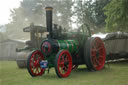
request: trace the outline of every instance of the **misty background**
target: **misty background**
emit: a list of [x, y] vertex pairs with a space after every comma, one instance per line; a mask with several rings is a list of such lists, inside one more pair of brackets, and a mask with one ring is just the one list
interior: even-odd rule
[[[128, 9], [127, 11], [128, 5], [127, 6], [128, 0], [18, 0], [8, 0], [10, 1], [5, 1], [3, 4], [1, 0], [1, 8], [0, 10], [3, 11], [2, 16], [0, 16], [1, 21], [0, 22], [3, 24], [0, 24], [0, 43], [1, 49], [6, 48], [4, 52], [7, 50], [13, 48], [8, 46], [8, 45], [9, 44], [15, 48], [19, 46], [18, 43], [24, 43], [25, 45], [25, 40], [29, 40], [30, 38], [30, 33], [27, 33], [23, 32], [23, 28], [29, 26], [31, 22], [32, 23], [35, 23], [33, 24], [38, 25], [46, 27], [46, 23], [45, 8], [47, 6], [52, 6], [53, 8], [53, 22], [54, 24], [58, 24], [60, 25], [68, 31], [74, 30], [79, 28], [83, 23], [87, 23], [89, 25], [90, 29], [94, 33], [103, 32], [101, 33], [112, 32], [118, 32], [116, 31], [124, 32], [128, 32]], [[5, 24], [4, 19], [7, 15], [7, 18], [9, 14], [9, 17], [6, 23]], [[6, 9], [10, 9], [9, 12], [4, 13], [5, 9], [3, 8], [6, 7]], [[13, 5], [15, 6], [12, 8], [10, 8], [12, 4]], [[15, 43], [16, 44], [15, 46], [11, 45]], [[0, 51], [1, 52], [0, 56], [3, 52], [2, 51]], [[7, 44], [4, 43], [7, 42], [9, 43]], [[4, 45], [6, 47], [1, 47]]]
[[[6, 3], [5, 4], [6, 0], [3, 4], [6, 9], [9, 9], [11, 6], [11, 3], [9, 5], [9, 2], [11, 2], [14, 3], [12, 5], [15, 5], [10, 10], [10, 12], [6, 12], [5, 14], [2, 13], [2, 15], [5, 15], [9, 14], [10, 15], [7, 23], [0, 25], [0, 36], [1, 40], [7, 37], [10, 39], [29, 39], [29, 33], [24, 33], [22, 29], [27, 26], [29, 26], [32, 22], [37, 25], [46, 26], [45, 9], [46, 6], [52, 6], [54, 10], [53, 11], [53, 23], [61, 25], [62, 27], [67, 29], [67, 31], [70, 30], [77, 28], [80, 28], [78, 27], [82, 25], [80, 24], [86, 23], [90, 26], [90, 30], [91, 29], [96, 33], [100, 31], [105, 33], [106, 32], [114, 32], [116, 31], [127, 32], [127, 19], [128, 21], [127, 3], [128, 1], [126, 0], [118, 1], [117, 3], [117, 0], [18, 0], [10, 0]], [[1, 23], [4, 23], [4, 16], [3, 17], [3, 19], [1, 15]], [[4, 11], [4, 8], [2, 8], [0, 9]], [[4, 37], [4, 38], [2, 37], [3, 35]]]
[[[10, 39], [29, 39], [29, 33], [24, 33], [22, 29], [27, 26], [29, 26], [29, 24], [33, 22], [33, 23], [37, 25], [46, 26], [45, 9], [46, 6], [52, 6], [54, 10], [53, 11], [53, 23], [54, 23], [58, 24], [67, 29], [72, 29], [77, 28], [84, 22], [86, 22], [92, 28], [90, 29], [102, 30], [104, 33], [105, 18], [107, 17], [104, 15], [104, 11], [102, 9], [110, 0], [73, 0], [21, 0], [20, 3], [19, 7], [11, 9], [10, 12], [11, 12], [10, 16], [9, 23], [0, 26], [0, 34], [5, 36], [5, 35]], [[96, 15], [97, 14], [99, 15]]]

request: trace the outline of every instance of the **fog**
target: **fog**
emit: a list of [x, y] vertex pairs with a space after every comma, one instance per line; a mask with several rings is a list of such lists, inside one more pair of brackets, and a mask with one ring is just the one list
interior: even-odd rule
[[[23, 30], [25, 27], [29, 27], [32, 23], [36, 26], [43, 26], [41, 27], [45, 29], [46, 32], [46, 12], [45, 7], [49, 6], [53, 7], [53, 21], [52, 19], [53, 24], [57, 24], [59, 28], [60, 26], [68, 32], [76, 30], [75, 31], [81, 27], [82, 27], [83, 24], [87, 24], [92, 33], [96, 33], [100, 32], [105, 33], [110, 31], [111, 32], [122, 31], [123, 28], [125, 29], [123, 31], [126, 31], [128, 26], [124, 27], [127, 23], [124, 25], [119, 25], [119, 28], [118, 25], [120, 23], [116, 24], [115, 23], [110, 27], [117, 27], [115, 28], [106, 28], [110, 26], [106, 24], [107, 22], [107, 15], [105, 15], [105, 12], [103, 8], [111, 1], [109, 0], [67, 0], [18, 0], [21, 1], [17, 3], [17, 2], [14, 4], [20, 4], [17, 6], [13, 6], [15, 7], [10, 9], [10, 13], [4, 13], [6, 18], [7, 14], [10, 14], [9, 22], [5, 24], [0, 26], [0, 43], [2, 46], [0, 47], [1, 49], [6, 48], [5, 53], [6, 54], [11, 47], [8, 46], [7, 43], [9, 44], [14, 47], [13, 52], [16, 52], [16, 47], [17, 49], [19, 44], [25, 44], [20, 48], [24, 48], [24, 47], [26, 43], [25, 41], [32, 39], [30, 32], [23, 32]], [[40, 40], [39, 37], [41, 35], [42, 37], [43, 33], [39, 34], [38, 35], [39, 31], [36, 31], [35, 34], [33, 33], [34, 36], [36, 36], [35, 41], [32, 42], [32, 43]], [[1, 20], [1, 22], [5, 22], [3, 18], [0, 18], [0, 19], [3, 19], [3, 21]], [[5, 3], [8, 7], [11, 6]], [[12, 43], [16, 45], [13, 46]], [[3, 51], [2, 53], [0, 55], [2, 56]], [[5, 48], [4, 46], [5, 44]]]

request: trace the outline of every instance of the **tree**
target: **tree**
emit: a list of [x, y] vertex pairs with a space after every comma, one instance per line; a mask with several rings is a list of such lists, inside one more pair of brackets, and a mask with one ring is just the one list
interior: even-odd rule
[[[73, 4], [72, 0], [63, 0], [65, 1], [59, 0], [23, 0], [21, 3], [19, 8], [16, 8], [12, 10], [11, 11], [12, 14], [11, 15], [12, 19], [10, 23], [6, 25], [8, 29], [8, 33], [13, 33], [16, 31], [18, 34], [18, 35], [22, 34], [22, 28], [27, 26], [32, 22], [36, 24], [40, 24], [41, 25], [46, 26], [45, 20], [46, 21], [45, 11], [45, 7], [48, 6], [52, 6], [54, 8], [53, 13], [54, 17], [53, 15], [53, 23], [55, 23], [61, 25], [63, 27], [67, 28], [71, 28], [70, 22], [71, 24], [70, 16], [71, 18], [72, 14], [71, 8]], [[24, 35], [20, 35], [23, 37], [24, 37]], [[16, 34], [12, 35], [14, 36]]]
[[76, 13], [76, 16], [78, 16], [78, 21], [77, 19], [78, 22], [76, 23], [86, 23], [90, 25], [90, 27], [96, 29], [96, 30], [100, 28], [104, 27], [105, 23], [106, 15], [105, 17], [104, 12], [103, 8], [111, 1], [109, 0], [85, 0], [87, 1], [83, 0], [78, 0], [80, 1], [76, 1], [77, 4], [75, 8], [77, 9], [75, 9]]
[[127, 11], [128, 6], [127, 3], [128, 5], [128, 0], [113, 0], [106, 6], [105, 6], [104, 10], [105, 8], [105, 15], [107, 16], [106, 21], [106, 31], [111, 32], [119, 31], [124, 32], [128, 32], [128, 9]]

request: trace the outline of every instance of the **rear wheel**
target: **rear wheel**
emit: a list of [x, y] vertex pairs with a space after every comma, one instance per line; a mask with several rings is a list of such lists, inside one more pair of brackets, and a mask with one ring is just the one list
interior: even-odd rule
[[90, 38], [87, 42], [84, 49], [86, 51], [84, 55], [85, 60], [87, 68], [89, 69], [87, 70], [89, 70], [93, 71], [91, 70], [95, 71], [100, 70], [104, 67], [106, 55], [104, 44], [102, 40], [98, 37], [92, 37], [94, 38]]
[[72, 58], [70, 54], [67, 50], [62, 50], [58, 52], [56, 56], [55, 63], [55, 69], [57, 76], [61, 78], [68, 77], [70, 74], [72, 70]]
[[44, 57], [42, 53], [40, 52], [42, 51], [37, 50], [35, 51], [33, 51], [29, 56], [27, 62], [27, 67], [28, 71], [32, 77], [39, 76], [41, 76], [44, 72], [45, 69], [44, 69], [40, 67], [40, 63], [43, 59], [44, 61]]

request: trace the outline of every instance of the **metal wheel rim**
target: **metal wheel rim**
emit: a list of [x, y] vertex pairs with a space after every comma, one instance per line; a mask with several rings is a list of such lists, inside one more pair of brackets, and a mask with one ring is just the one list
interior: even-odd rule
[[92, 41], [91, 46], [91, 60], [92, 64], [96, 71], [97, 70], [101, 70], [103, 67], [105, 63], [106, 54], [104, 44], [102, 40], [99, 38], [97, 37]]
[[[41, 60], [44, 60], [44, 57], [40, 51], [35, 51], [31, 54], [30, 63], [29, 64], [30, 70], [32, 74], [32, 75], [36, 76], [40, 76], [44, 73], [44, 69], [41, 68], [39, 63], [40, 63]], [[37, 55], [38, 55], [38, 56], [37, 57]]]
[[[69, 76], [70, 72], [71, 74], [72, 66], [72, 58], [69, 52], [67, 51], [62, 51], [59, 56], [57, 64], [57, 69], [61, 77], [65, 77]], [[64, 64], [67, 63], [67, 65]]]

